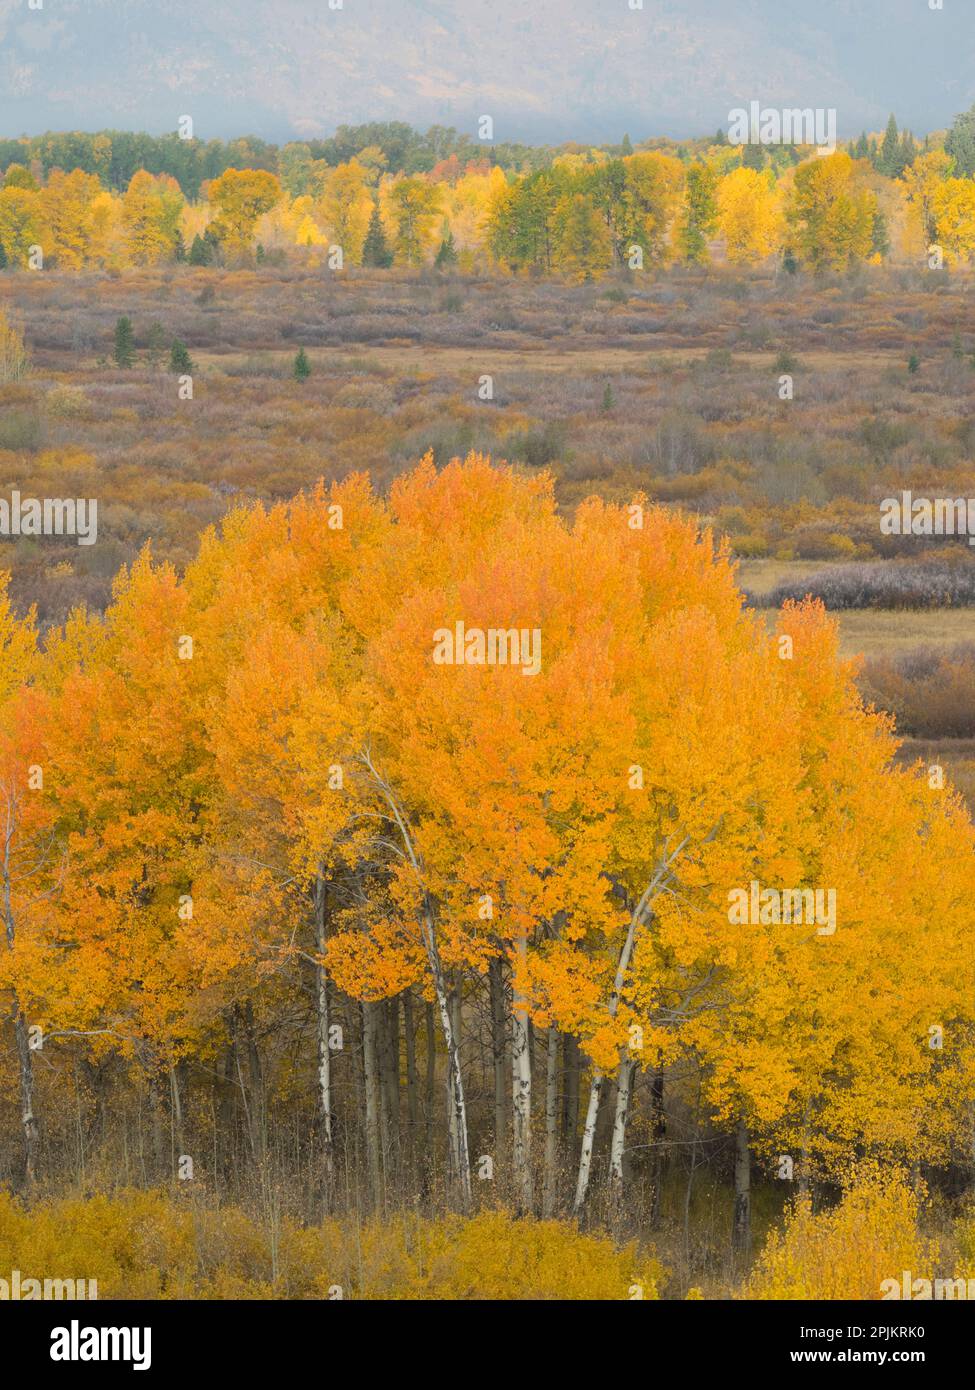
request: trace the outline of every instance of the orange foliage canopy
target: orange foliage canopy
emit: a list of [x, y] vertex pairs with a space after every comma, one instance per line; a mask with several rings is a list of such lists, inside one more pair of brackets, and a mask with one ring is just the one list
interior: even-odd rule
[[[481, 976], [499, 955], [513, 967], [517, 1005], [539, 1025], [574, 1034], [603, 1071], [626, 1053], [644, 1067], [695, 1057], [716, 1115], [746, 1117], [759, 1142], [805, 1144], [831, 1163], [862, 1142], [900, 1154], [952, 1150], [974, 1091], [972, 827], [956, 795], [891, 764], [896, 745], [886, 720], [863, 710], [821, 605], [787, 606], [773, 634], [742, 604], [728, 554], [692, 522], [636, 498], [629, 507], [588, 500], [569, 524], [557, 511], [548, 477], [526, 477], [474, 455], [437, 472], [429, 457], [379, 500], [361, 475], [274, 508], [243, 508], [205, 538], [184, 579], [145, 556], [121, 578], [104, 620], [78, 615], [35, 656], [31, 627], [0, 609], [4, 785], [17, 787], [23, 853], [46, 836], [43, 906], [13, 903], [22, 923], [0, 978], [45, 1027], [100, 1030], [132, 1055], [178, 1056], [215, 1047], [229, 1005], [286, 990], [290, 966], [310, 953], [348, 994], [371, 1000], [431, 984], [421, 919], [430, 914], [444, 967], [457, 978]], [[817, 921], [742, 920], [728, 908], [732, 893], [752, 886], [834, 893], [833, 931]], [[322, 958], [310, 932], [313, 883], [331, 884], [329, 940]], [[27, 765], [43, 764], [43, 789], [24, 791]]]

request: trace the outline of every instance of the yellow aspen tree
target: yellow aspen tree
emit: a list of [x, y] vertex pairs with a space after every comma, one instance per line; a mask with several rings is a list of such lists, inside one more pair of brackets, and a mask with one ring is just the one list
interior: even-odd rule
[[725, 242], [727, 259], [733, 264], [754, 264], [765, 259], [778, 250], [781, 242], [782, 221], [775, 190], [768, 175], [745, 167], [737, 167], [721, 179], [717, 189], [718, 229]]

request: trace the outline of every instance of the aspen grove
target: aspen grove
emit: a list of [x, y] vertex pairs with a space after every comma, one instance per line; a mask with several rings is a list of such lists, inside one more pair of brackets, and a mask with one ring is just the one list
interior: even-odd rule
[[[626, 506], [589, 498], [569, 518], [556, 508], [551, 480], [471, 455], [437, 470], [429, 456], [380, 497], [361, 474], [274, 506], [243, 506], [205, 535], [184, 575], [144, 554], [118, 576], [105, 614], [78, 611], [47, 632], [0, 602], [0, 887], [4, 925], [0, 986], [14, 1046], [3, 1053], [0, 1100], [20, 1117], [4, 1138], [3, 1172], [24, 1189], [111, 1172], [136, 1185], [189, 1181], [211, 1191], [272, 1193], [286, 1179], [306, 1214], [504, 1206], [516, 1214], [604, 1221], [616, 1230], [659, 1221], [662, 1189], [691, 1142], [735, 1177], [729, 1236], [748, 1250], [752, 1175], [793, 1176], [800, 1190], [839, 1179], [853, 1159], [891, 1164], [945, 1186], [971, 1185], [975, 1072], [973, 827], [960, 797], [927, 767], [896, 765], [893, 721], [863, 705], [821, 603], [786, 603], [771, 627], [743, 603], [728, 550], [695, 522], [636, 497]], [[540, 634], [538, 669], [471, 646], [464, 661], [433, 658], [442, 631]], [[833, 893], [835, 929], [777, 911], [767, 890]], [[756, 886], [760, 911], [729, 911]]]

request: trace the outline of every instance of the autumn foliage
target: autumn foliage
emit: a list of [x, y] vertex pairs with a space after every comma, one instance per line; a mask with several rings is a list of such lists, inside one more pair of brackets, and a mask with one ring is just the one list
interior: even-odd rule
[[[855, 1156], [945, 1169], [968, 1161], [973, 1071], [971, 824], [958, 795], [897, 764], [890, 720], [864, 709], [821, 604], [785, 604], [773, 632], [742, 601], [727, 550], [693, 522], [637, 498], [623, 506], [591, 498], [565, 519], [545, 474], [527, 478], [474, 454], [437, 471], [429, 457], [379, 498], [361, 475], [279, 505], [236, 509], [181, 575], [146, 554], [119, 575], [105, 616], [78, 612], [38, 643], [32, 620], [0, 607], [0, 789], [6, 834], [2, 874], [6, 936], [0, 978], [18, 1037], [8, 1103], [19, 1107], [30, 1181], [45, 1165], [42, 1092], [27, 1039], [35, 1029], [45, 1055], [85, 1067], [104, 1117], [106, 1078], [147, 1096], [154, 1137], [147, 1168], [158, 1176], [195, 1152], [196, 1181], [217, 1182], [221, 1160], [187, 1144], [204, 1076], [226, 1074], [244, 1098], [238, 1131], [259, 1174], [275, 1162], [274, 1105], [304, 1106], [303, 1164], [326, 1211], [341, 1203], [340, 1156], [354, 1146], [367, 1199], [377, 1203], [420, 1173], [467, 1211], [501, 1189], [521, 1213], [548, 1215], [606, 1189], [613, 1212], [630, 1176], [626, 1126], [652, 1095], [651, 1138], [662, 1142], [660, 1099], [672, 1089], [771, 1173], [787, 1153], [804, 1181], [836, 1179]], [[728, 900], [752, 886], [835, 896], [833, 924], [766, 911], [743, 921]], [[426, 1098], [421, 1119], [418, 1014], [425, 1016]], [[437, 658], [462, 625], [467, 639], [450, 661]], [[353, 1038], [362, 1076], [345, 1059]]]
[[23, 1279], [38, 1277], [32, 1271], [85, 1270], [84, 1278], [95, 1281], [99, 1300], [131, 1299], [486, 1300], [650, 1300], [658, 1298], [666, 1271], [634, 1243], [619, 1250], [604, 1236], [582, 1234], [561, 1222], [515, 1221], [507, 1214], [489, 1211], [468, 1220], [452, 1217], [440, 1222], [407, 1216], [358, 1224], [333, 1220], [307, 1227], [285, 1217], [274, 1237], [242, 1209], [176, 1205], [164, 1192], [126, 1190], [109, 1197], [55, 1199], [34, 1205], [30, 1212], [6, 1194], [0, 1194], [0, 1260], [5, 1270], [19, 1270]]
[[269, 252], [305, 256], [332, 269], [390, 261], [365, 250], [370, 226], [399, 265], [544, 272], [587, 281], [615, 269], [650, 271], [677, 260], [693, 266], [721, 260], [758, 265], [776, 256], [819, 272], [884, 261], [926, 264], [932, 242], [939, 248], [938, 266], [964, 266], [975, 257], [975, 187], [943, 149], [907, 147], [893, 169], [875, 149], [819, 149], [809, 146], [737, 146], [722, 142], [624, 151], [576, 147], [500, 162], [452, 157], [423, 172], [388, 168], [388, 153], [374, 145], [331, 163], [290, 146], [277, 161], [279, 173], [262, 166], [227, 167], [208, 180], [184, 175], [186, 191], [172, 174], [136, 168], [123, 188], [106, 186], [103, 159], [92, 153], [86, 162], [99, 169], [49, 167], [41, 179], [17, 161], [8, 165], [0, 191], [0, 245], [9, 266], [38, 268], [37, 252], [61, 269], [138, 266], [186, 260], [209, 265], [216, 255], [230, 266]]
[[938, 1242], [924, 1236], [919, 1229], [921, 1202], [902, 1171], [885, 1171], [868, 1165], [860, 1173], [850, 1172], [847, 1188], [838, 1204], [814, 1215], [809, 1194], [799, 1197], [789, 1213], [783, 1230], [773, 1232], [757, 1263], [748, 1291], [748, 1297], [773, 1300], [877, 1300], [882, 1297], [884, 1280], [896, 1280], [900, 1286], [903, 1271], [930, 1280], [942, 1270]]

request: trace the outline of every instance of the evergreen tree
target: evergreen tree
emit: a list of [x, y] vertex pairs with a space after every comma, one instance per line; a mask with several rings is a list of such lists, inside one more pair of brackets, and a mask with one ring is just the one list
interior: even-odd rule
[[198, 233], [193, 239], [188, 258], [190, 264], [196, 266], [206, 266], [212, 264], [212, 246]]
[[918, 153], [918, 147], [911, 131], [904, 131], [901, 138], [898, 159], [899, 165], [898, 172], [899, 176], [914, 163]]
[[855, 146], [854, 157], [859, 160], [870, 160], [870, 147], [866, 132], [862, 132]]
[[445, 221], [443, 237], [435, 260], [436, 268], [442, 269], [455, 265], [458, 259], [452, 231]]
[[303, 347], [300, 347], [295, 358], [293, 368], [293, 377], [300, 382], [308, 378], [311, 373], [311, 369], [307, 356]]
[[[512, 189], [510, 199], [492, 217], [489, 227], [489, 242], [492, 252], [501, 260], [514, 267], [531, 266], [546, 270], [551, 269], [553, 213], [561, 195], [550, 172], [543, 171], [530, 176]], [[612, 179], [611, 189], [616, 189], [615, 171], [619, 172], [625, 184], [625, 167], [621, 161], [612, 161], [596, 173], [597, 193], [602, 185]], [[610, 207], [620, 194], [612, 190], [605, 201], [599, 193], [605, 221], [606, 201]]]
[[158, 367], [162, 360], [165, 348], [165, 332], [162, 325], [158, 321], [154, 321], [149, 327], [147, 335], [147, 355], [150, 366]]
[[114, 340], [113, 355], [116, 365], [121, 368], [128, 368], [132, 366], [135, 360], [134, 334], [130, 319], [126, 316], [122, 316], [117, 321], [114, 333]]
[[181, 231], [177, 229], [173, 252], [175, 261], [181, 263], [186, 261], [187, 257], [185, 242]]
[[0, 271], [6, 268], [8, 263], [8, 259], [4, 248], [2, 242], [0, 242]]
[[749, 142], [743, 148], [741, 156], [741, 163], [743, 167], [760, 172], [765, 168], [766, 156], [764, 147], [758, 143]]
[[975, 173], [975, 105], [970, 110], [957, 116], [945, 140], [945, 152], [955, 160], [954, 174], [957, 177], [972, 177]]
[[633, 152], [633, 147], [629, 134], [625, 132], [621, 144], [621, 155], [624, 157], [631, 155]]
[[170, 354], [170, 365], [169, 369], [173, 374], [186, 375], [191, 374], [193, 370], [193, 363], [186, 345], [181, 340], [177, 339], [172, 342]]
[[393, 257], [387, 243], [377, 203], [373, 208], [362, 253], [362, 265], [380, 268], [388, 268], [392, 263]]
[[899, 172], [899, 132], [895, 117], [892, 113], [889, 118], [876, 165], [878, 172], [888, 177], [896, 177]]

